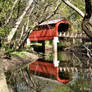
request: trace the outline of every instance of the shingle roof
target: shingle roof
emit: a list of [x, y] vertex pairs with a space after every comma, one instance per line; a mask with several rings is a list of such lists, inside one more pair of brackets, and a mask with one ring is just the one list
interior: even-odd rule
[[64, 19], [57, 19], [55, 20], [48, 21], [42, 22], [43, 23], [39, 24], [40, 26], [43, 25], [55, 24], [60, 21]]

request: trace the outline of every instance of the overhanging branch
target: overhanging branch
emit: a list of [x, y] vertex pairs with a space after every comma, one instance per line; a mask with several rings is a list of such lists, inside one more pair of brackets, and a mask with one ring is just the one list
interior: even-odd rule
[[84, 13], [78, 8], [71, 3], [67, 0], [61, 0], [71, 8], [77, 12], [80, 16], [84, 17]]

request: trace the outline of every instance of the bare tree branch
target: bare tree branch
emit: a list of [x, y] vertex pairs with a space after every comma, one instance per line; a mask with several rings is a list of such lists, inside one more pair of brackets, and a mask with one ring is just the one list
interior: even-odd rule
[[62, 2], [60, 2], [55, 8], [55, 9], [52, 14], [47, 17], [43, 18], [43, 20], [39, 23], [41, 23], [49, 19], [55, 15], [60, 6]]
[[70, 4], [69, 0], [61, 0], [71, 8], [74, 9], [77, 13], [83, 17], [84, 17], [84, 13], [79, 9], [71, 3]]
[[46, 20], [50, 19], [51, 17], [55, 15], [60, 6], [62, 2], [60, 2], [56, 7], [54, 11], [51, 15], [46, 18]]
[[15, 1], [12, 7], [11, 12], [8, 18], [5, 23], [6, 26], [9, 22], [12, 16], [13, 11], [16, 4], [19, 0], [15, 0]]
[[79, 14], [83, 17], [84, 17], [82, 23], [82, 28], [85, 33], [86, 33], [89, 38], [92, 38], [92, 0], [85, 0], [85, 10], [86, 12], [84, 16], [84, 13], [75, 6], [68, 1], [70, 0], [62, 0], [63, 2], [73, 9]]
[[33, 1], [34, 0], [29, 0], [29, 1], [26, 7], [21, 16], [20, 16], [15, 24], [15, 25], [14, 29], [13, 27], [7, 38], [8, 42], [9, 43], [10, 43], [14, 36], [19, 26], [22, 21], [22, 20], [26, 13], [29, 9]]
[[[30, 11], [27, 18], [27, 23], [26, 23], [26, 27], [25, 30], [27, 32], [26, 35], [22, 41], [21, 40], [22, 37], [20, 38], [20, 41], [19, 41], [19, 46], [16, 48], [16, 50], [19, 50], [24, 44], [28, 37], [30, 32], [31, 33], [33, 31], [31, 30], [28, 27], [29, 26], [29, 20], [30, 20], [31, 13], [33, 12], [33, 9], [34, 9], [34, 4], [31, 10]], [[23, 36], [23, 35], [22, 36]], [[21, 41], [21, 42], [20, 41]]]

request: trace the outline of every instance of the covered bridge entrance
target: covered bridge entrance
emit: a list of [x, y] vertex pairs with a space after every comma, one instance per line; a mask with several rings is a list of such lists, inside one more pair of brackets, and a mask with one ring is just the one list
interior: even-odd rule
[[69, 31], [69, 29], [71, 26], [70, 22], [68, 20], [62, 19], [58, 19], [56, 20], [48, 21], [44, 22], [37, 26], [35, 28], [31, 33], [29, 37], [30, 41], [39, 41], [48, 40], [52, 40], [55, 38], [53, 37], [58, 37], [60, 34], [62, 37], [62, 33]]

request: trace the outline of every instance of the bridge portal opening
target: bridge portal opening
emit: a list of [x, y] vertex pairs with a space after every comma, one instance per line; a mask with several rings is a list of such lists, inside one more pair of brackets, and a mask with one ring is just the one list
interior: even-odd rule
[[63, 71], [61, 73], [60, 69], [58, 73], [60, 79], [63, 80], [70, 80], [72, 75], [71, 73], [66, 71], [67, 72]]
[[59, 23], [58, 29], [58, 33], [63, 33], [68, 31], [69, 30], [69, 26], [71, 26], [67, 23], [61, 23], [60, 25]]

